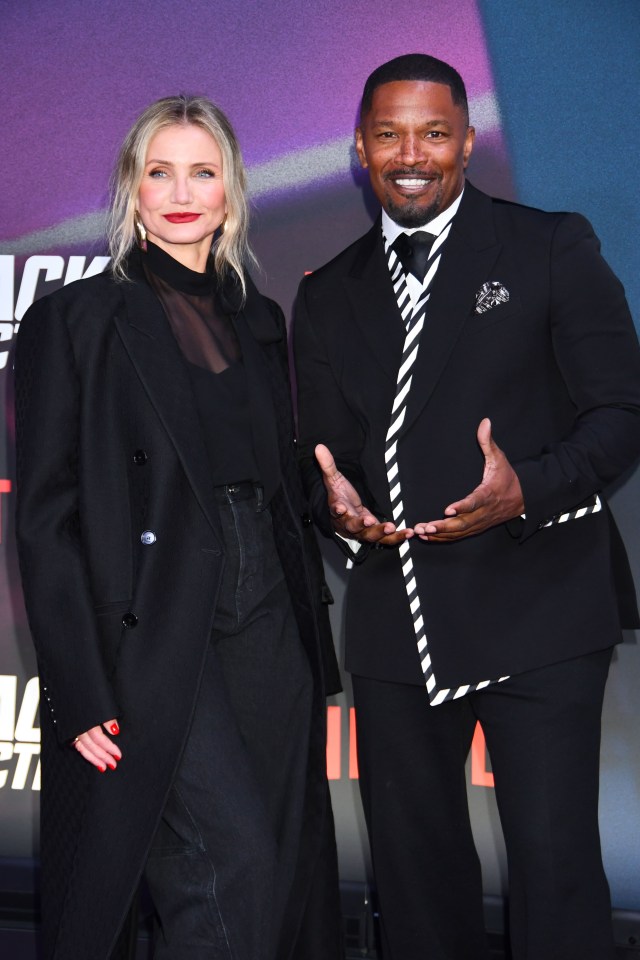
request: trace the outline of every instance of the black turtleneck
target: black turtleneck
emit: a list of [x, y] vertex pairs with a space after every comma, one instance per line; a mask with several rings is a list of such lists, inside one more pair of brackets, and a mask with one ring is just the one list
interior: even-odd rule
[[184, 266], [156, 245], [148, 242], [146, 255], [141, 256], [148, 281], [161, 302], [176, 340], [187, 363], [211, 468], [212, 484], [219, 485], [245, 480], [260, 480], [253, 449], [247, 379], [240, 348], [231, 317], [225, 310], [226, 300], [222, 294], [212, 264], [206, 273], [199, 273]]

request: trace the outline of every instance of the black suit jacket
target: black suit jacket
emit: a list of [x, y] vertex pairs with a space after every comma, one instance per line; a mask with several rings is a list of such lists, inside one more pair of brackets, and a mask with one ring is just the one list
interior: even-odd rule
[[[546, 520], [580, 504], [622, 473], [640, 455], [640, 351], [621, 285], [599, 254], [599, 244], [588, 222], [578, 215], [546, 213], [488, 197], [467, 183], [432, 289], [404, 423], [399, 434], [398, 457], [407, 525], [441, 517], [445, 506], [471, 491], [482, 479], [483, 459], [475, 438], [480, 419], [491, 417], [494, 437], [516, 469], [525, 495], [526, 521], [517, 520], [451, 545], [413, 541], [411, 547], [438, 689], [494, 679], [609, 646], [619, 639], [621, 607], [630, 626], [638, 620], [626, 557], [607, 511], [544, 529]], [[370, 232], [301, 283], [294, 330], [298, 384], [300, 453], [316, 519], [325, 533], [330, 533], [324, 490], [313, 461], [313, 445], [325, 442], [372, 510], [391, 516], [383, 453], [404, 335], [385, 260], [379, 221]], [[396, 549], [367, 550], [366, 559], [349, 573], [346, 622], [348, 668], [362, 675], [404, 682], [423, 683]], [[509, 290], [509, 300], [482, 314], [475, 313], [476, 296], [484, 282], [497, 280]]]
[[[218, 514], [200, 425], [186, 366], [158, 300], [145, 281], [136, 252], [129, 267], [134, 282], [116, 283], [106, 274], [77, 282], [34, 304], [21, 323], [16, 356], [16, 394], [18, 481], [17, 535], [26, 606], [37, 653], [42, 686], [43, 794], [42, 804], [43, 926], [46, 955], [61, 959], [106, 958], [135, 889], [187, 735], [213, 619], [218, 584], [224, 562]], [[235, 320], [249, 379], [258, 457], [271, 506], [275, 534], [301, 634], [315, 678], [315, 720], [309, 767], [321, 817], [326, 799], [324, 716], [324, 690], [335, 689], [337, 673], [322, 596], [321, 561], [304, 513], [307, 509], [295, 462], [284, 321], [279, 309], [250, 286], [247, 303]], [[120, 717], [123, 760], [116, 774], [101, 777], [67, 745], [69, 738], [112, 717]], [[314, 864], [302, 864], [301, 883], [309, 882]], [[156, 534], [152, 544], [140, 540], [146, 529]]]

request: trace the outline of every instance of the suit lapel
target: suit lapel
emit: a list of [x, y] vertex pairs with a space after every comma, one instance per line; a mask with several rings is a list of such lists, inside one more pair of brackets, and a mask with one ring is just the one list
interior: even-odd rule
[[214, 498], [209, 463], [194, 397], [186, 366], [160, 304], [142, 277], [135, 276], [137, 282], [121, 284], [125, 310], [116, 317], [115, 322], [125, 347], [154, 407], [176, 450], [189, 481], [204, 513], [214, 530], [221, 535], [218, 513]]
[[362, 239], [359, 255], [344, 282], [354, 317], [364, 341], [390, 379], [395, 383], [402, 353], [404, 330], [388, 269], [384, 251], [379, 217], [372, 229]]
[[501, 250], [494, 232], [491, 199], [467, 183], [461, 204], [452, 224], [451, 232], [444, 245], [442, 259], [433, 283], [417, 358], [414, 365], [412, 385], [407, 404], [407, 412], [400, 436], [407, 432], [431, 396], [468, 318], [472, 316], [477, 292], [489, 274]]

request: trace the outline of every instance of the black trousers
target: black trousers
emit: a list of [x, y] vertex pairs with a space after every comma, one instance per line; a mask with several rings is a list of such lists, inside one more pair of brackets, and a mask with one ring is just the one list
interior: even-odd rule
[[224, 496], [219, 504], [225, 539], [225, 564], [213, 632], [188, 740], [144, 874], [160, 921], [154, 960], [276, 960], [280, 923], [292, 891], [304, 808], [312, 693], [312, 675], [299, 635], [273, 536], [269, 510], [258, 512], [255, 499], [237, 500]]
[[477, 720], [482, 724], [491, 758], [497, 801], [507, 849], [511, 941], [514, 960], [613, 960], [614, 952], [609, 891], [602, 864], [598, 826], [598, 789], [601, 709], [611, 652], [607, 650], [524, 674], [453, 701], [431, 708], [424, 688], [353, 677], [357, 722], [360, 784], [372, 851], [385, 960], [485, 960], [488, 956], [483, 924], [481, 871], [470, 827], [464, 766]]

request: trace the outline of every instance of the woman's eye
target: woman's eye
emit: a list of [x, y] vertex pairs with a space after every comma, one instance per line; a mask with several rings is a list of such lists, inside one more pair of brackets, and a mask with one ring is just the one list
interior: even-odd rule
[[212, 178], [216, 176], [216, 172], [208, 168], [204, 168], [197, 172], [196, 176], [203, 178]]
[[156, 178], [162, 178], [167, 175], [165, 170], [159, 169], [152, 169], [148, 174], [149, 177]]

